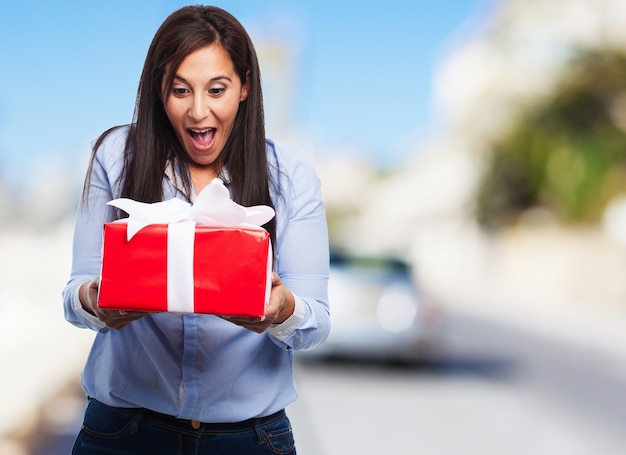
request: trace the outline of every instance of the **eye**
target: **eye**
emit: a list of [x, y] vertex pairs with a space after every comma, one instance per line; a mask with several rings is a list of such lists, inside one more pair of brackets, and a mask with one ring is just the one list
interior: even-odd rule
[[222, 96], [225, 93], [226, 89], [227, 88], [221, 87], [215, 87], [208, 89], [208, 92], [211, 96], [216, 97]]
[[187, 89], [183, 87], [173, 87], [172, 90], [172, 94], [176, 96], [182, 96], [188, 93], [189, 92], [188, 89]]

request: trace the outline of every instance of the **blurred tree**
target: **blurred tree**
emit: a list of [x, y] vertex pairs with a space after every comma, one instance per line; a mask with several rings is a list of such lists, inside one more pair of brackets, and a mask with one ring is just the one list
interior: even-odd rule
[[610, 199], [621, 193], [626, 193], [626, 54], [608, 50], [582, 53], [572, 61], [556, 91], [522, 113], [519, 120], [494, 143], [477, 195], [477, 219], [485, 228], [495, 228], [515, 223], [523, 213], [532, 208], [540, 207], [549, 210], [559, 222], [567, 224], [596, 223]]

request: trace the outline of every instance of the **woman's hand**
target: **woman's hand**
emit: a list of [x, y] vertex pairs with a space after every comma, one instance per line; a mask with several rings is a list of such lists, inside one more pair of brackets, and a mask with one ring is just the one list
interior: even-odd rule
[[273, 271], [272, 276], [272, 286], [269, 303], [266, 308], [264, 317], [258, 318], [249, 318], [221, 316], [226, 320], [250, 330], [259, 333], [263, 332], [274, 324], [279, 324], [285, 321], [293, 314], [295, 306], [295, 300], [293, 294], [285, 287], [277, 274]]
[[100, 309], [97, 303], [100, 277], [93, 280], [82, 284], [79, 291], [79, 297], [82, 305], [85, 310], [95, 316], [107, 326], [112, 329], [119, 330], [133, 321], [150, 314], [146, 312], [129, 312], [114, 310], [106, 310]]

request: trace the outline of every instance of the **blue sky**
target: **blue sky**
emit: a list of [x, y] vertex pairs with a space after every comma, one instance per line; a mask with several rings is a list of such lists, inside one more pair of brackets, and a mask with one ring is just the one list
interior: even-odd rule
[[[340, 147], [357, 148], [381, 165], [401, 162], [412, 150], [406, 145], [431, 123], [431, 77], [444, 45], [454, 32], [477, 16], [484, 15], [491, 2], [487, 0], [450, 0], [437, 2], [412, 0], [362, 1], [356, 0], [225, 0], [212, 3], [233, 13], [246, 26], [256, 43], [276, 42], [289, 43], [289, 73], [294, 77], [279, 101], [273, 95], [283, 89], [280, 84], [266, 90], [266, 109], [271, 115], [280, 104], [284, 118], [281, 126], [319, 137], [318, 145], [328, 149], [316, 151], [322, 156]], [[137, 84], [147, 49], [155, 31], [168, 14], [188, 2], [169, 0], [39, 1], [9, 3], [0, 7], [0, 83], [0, 179], [6, 183], [26, 182], [34, 175], [55, 171], [86, 159], [90, 141], [107, 127], [131, 121]], [[280, 127], [268, 122], [268, 136]]]

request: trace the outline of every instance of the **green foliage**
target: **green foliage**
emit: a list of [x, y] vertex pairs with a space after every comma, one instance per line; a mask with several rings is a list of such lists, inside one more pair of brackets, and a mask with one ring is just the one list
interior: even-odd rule
[[494, 144], [477, 196], [477, 219], [483, 226], [493, 228], [515, 222], [524, 211], [536, 207], [547, 208], [561, 223], [572, 224], [592, 223], [598, 220], [607, 204], [613, 197], [626, 190], [626, 55], [618, 52], [588, 52], [573, 60], [570, 69], [554, 94], [526, 111], [518, 122]]

